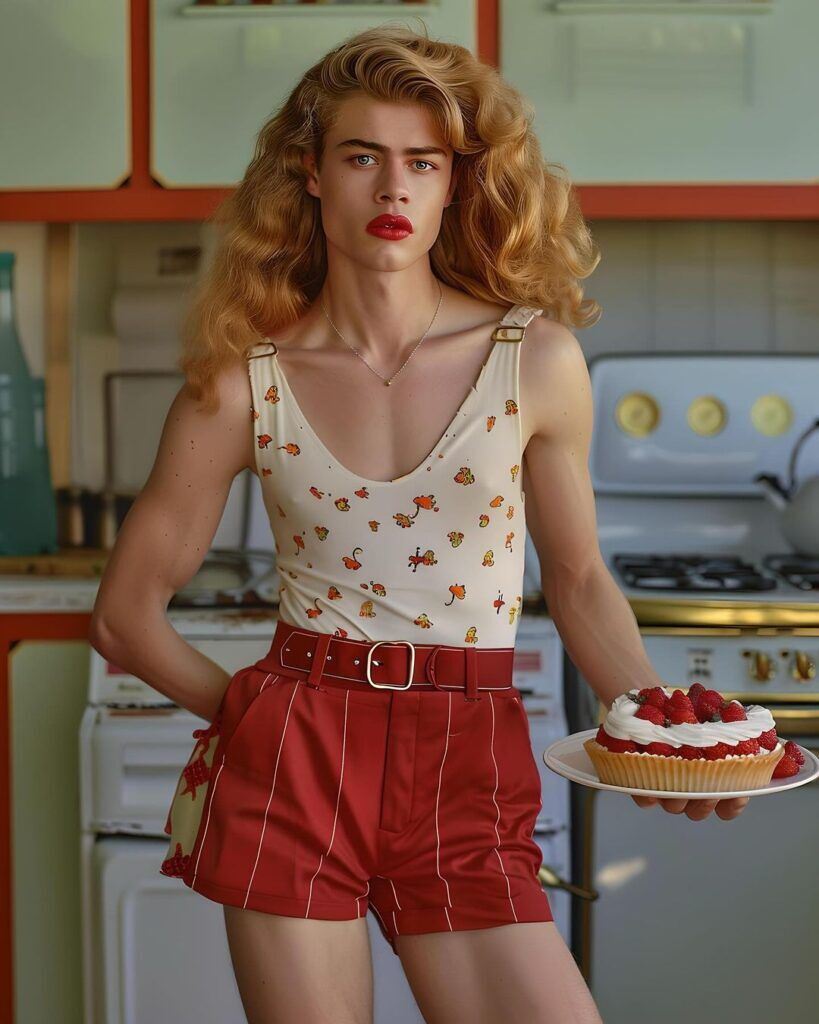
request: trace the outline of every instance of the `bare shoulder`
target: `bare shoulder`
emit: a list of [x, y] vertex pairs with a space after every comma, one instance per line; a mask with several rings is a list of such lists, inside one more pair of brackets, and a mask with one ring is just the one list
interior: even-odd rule
[[195, 398], [185, 383], [176, 395], [166, 418], [161, 454], [170, 450], [182, 451], [182, 446], [195, 457], [193, 453], [206, 458], [207, 466], [201, 465], [200, 470], [233, 477], [244, 468], [254, 468], [253, 435], [251, 413], [252, 401], [246, 359], [233, 361], [217, 370], [214, 379], [214, 388], [219, 407], [212, 411], [206, 410], [201, 400]]
[[254, 458], [246, 361], [239, 360], [219, 371], [215, 379], [218, 408], [210, 412], [191, 392], [186, 382], [177, 393], [166, 416], [152, 471], [125, 518], [106, 566], [94, 607], [92, 630], [93, 637], [103, 636], [101, 623], [118, 624], [124, 631], [133, 617], [133, 607], [146, 607], [150, 600], [165, 608], [171, 597], [195, 574], [211, 545], [225, 507], [233, 480]]
[[552, 363], [557, 360], [575, 360], [578, 356], [585, 362], [585, 358], [579, 341], [570, 329], [560, 322], [544, 316], [536, 316], [527, 327], [522, 352], [522, 359], [525, 358], [534, 366], [545, 362]]
[[569, 328], [559, 322], [543, 316], [533, 319], [527, 327], [520, 358], [520, 384], [521, 404], [526, 416], [527, 438], [534, 435], [548, 435], [576, 429], [579, 422], [590, 428], [591, 389], [586, 358], [579, 340]]

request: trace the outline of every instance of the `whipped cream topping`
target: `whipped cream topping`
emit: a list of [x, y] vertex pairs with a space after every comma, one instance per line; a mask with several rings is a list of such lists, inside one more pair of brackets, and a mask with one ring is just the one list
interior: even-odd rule
[[[743, 705], [737, 700], [730, 701], [744, 707], [747, 716], [746, 720], [729, 722], [681, 723], [666, 727], [635, 716], [641, 705], [630, 699], [629, 694], [637, 695], [640, 689], [634, 688], [615, 699], [603, 722], [604, 731], [614, 738], [633, 741], [646, 745], [653, 742], [665, 743], [675, 747], [686, 745], [701, 747], [711, 746], [721, 742], [733, 747], [744, 739], [757, 738], [763, 733], [775, 727], [775, 721], [767, 708], [755, 704]], [[662, 687], [668, 697], [673, 691]], [[761, 748], [760, 753], [769, 753]]]

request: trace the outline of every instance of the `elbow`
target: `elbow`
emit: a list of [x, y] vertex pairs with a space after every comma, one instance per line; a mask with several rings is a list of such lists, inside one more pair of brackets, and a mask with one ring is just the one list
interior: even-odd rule
[[87, 635], [90, 645], [106, 660], [123, 668], [127, 668], [132, 661], [136, 653], [140, 652], [146, 633], [152, 635], [168, 624], [167, 618], [160, 610], [152, 609], [133, 617], [126, 622], [93, 616]]
[[159, 593], [154, 589], [143, 588], [132, 584], [126, 590], [110, 587], [99, 591], [92, 611], [87, 637], [92, 646], [101, 654], [114, 661], [119, 650], [133, 642], [135, 630], [139, 629], [146, 623], [153, 623], [164, 617], [171, 594]]
[[93, 611], [87, 637], [92, 647], [101, 655], [109, 658], [115, 643], [115, 631], [108, 622], [99, 612]]

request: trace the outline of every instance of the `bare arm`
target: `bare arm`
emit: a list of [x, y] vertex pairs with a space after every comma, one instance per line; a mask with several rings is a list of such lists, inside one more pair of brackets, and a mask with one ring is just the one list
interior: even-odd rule
[[527, 524], [538, 554], [541, 570], [541, 583], [548, 608], [571, 659], [608, 709], [615, 697], [631, 688], [664, 685], [648, 658], [630, 604], [605, 565], [598, 544], [594, 495], [588, 468], [593, 419], [591, 387], [585, 359], [579, 342], [565, 326], [541, 317], [529, 325], [521, 354], [521, 389], [533, 433], [525, 450], [523, 473]]
[[220, 408], [215, 414], [204, 414], [183, 386], [168, 412], [152, 472], [124, 520], [101, 581], [93, 611], [89, 639], [96, 650], [196, 715], [212, 720], [231, 676], [181, 638], [166, 617], [169, 599], [195, 575], [212, 543], [234, 478], [244, 468], [254, 468], [253, 437], [250, 415], [251, 396], [245, 361], [241, 361], [222, 373], [218, 382]]

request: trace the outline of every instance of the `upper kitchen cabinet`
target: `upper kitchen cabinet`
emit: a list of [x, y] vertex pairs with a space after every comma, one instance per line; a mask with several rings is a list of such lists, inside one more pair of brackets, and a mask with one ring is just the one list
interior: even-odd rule
[[536, 110], [535, 125], [546, 157], [564, 164], [575, 182], [582, 184], [815, 184], [819, 181], [819, 131], [817, 127], [819, 4], [814, 0], [596, 0], [507, 0], [501, 3], [500, 64], [503, 75], [530, 98]]
[[306, 69], [350, 34], [393, 20], [419, 31], [421, 18], [430, 34], [476, 50], [476, 0], [440, 0], [424, 3], [295, 4], [224, 6], [186, 5], [178, 0], [153, 0], [152, 49], [151, 176], [165, 188], [232, 187], [241, 179], [253, 153], [256, 136], [262, 125], [284, 100]]
[[0, 87], [4, 101], [0, 107], [0, 189], [25, 190], [115, 189], [130, 174], [130, 138], [129, 7], [127, 0], [13, 0], [3, 5], [0, 33]]

